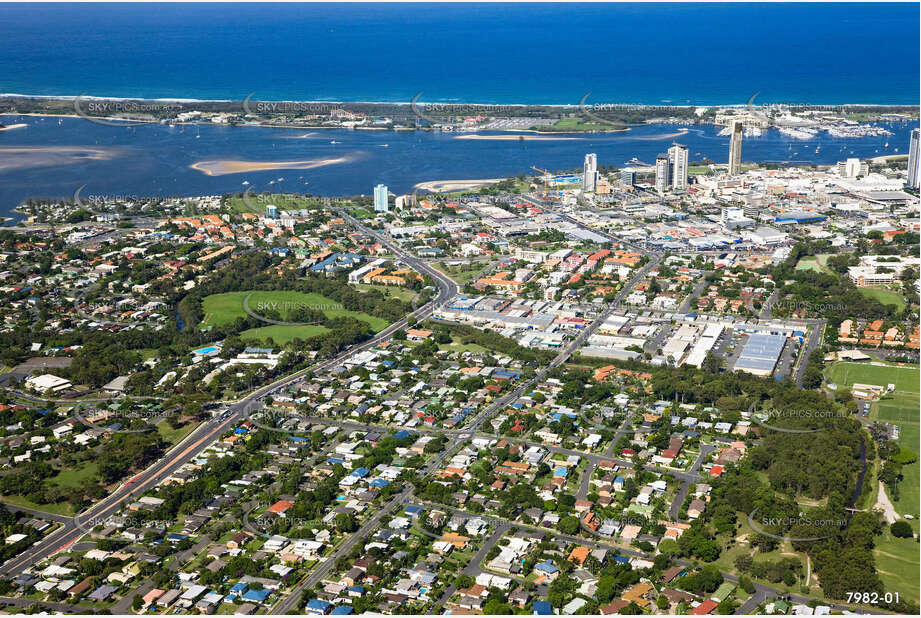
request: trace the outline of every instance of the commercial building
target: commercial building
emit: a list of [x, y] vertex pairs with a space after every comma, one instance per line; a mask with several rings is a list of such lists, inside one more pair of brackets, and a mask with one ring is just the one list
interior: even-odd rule
[[866, 176], [869, 172], [869, 167], [867, 163], [863, 162], [858, 158], [849, 158], [844, 161], [837, 162], [837, 168], [839, 176], [846, 178], [856, 178]]
[[721, 210], [721, 214], [720, 221], [723, 227], [727, 229], [733, 229], [741, 227], [745, 227], [754, 223], [754, 221], [744, 216], [744, 212], [742, 208], [729, 206], [724, 206]]
[[621, 172], [620, 178], [623, 183], [629, 186], [635, 185], [636, 179], [636, 170], [633, 168], [623, 168]]
[[688, 149], [682, 145], [676, 144], [668, 149], [669, 161], [672, 169], [671, 184], [673, 188], [682, 190], [687, 188], [688, 168]]
[[731, 132], [729, 158], [728, 162], [729, 166], [728, 173], [731, 175], [738, 175], [741, 171], [741, 152], [743, 132], [744, 126], [742, 122], [738, 120], [731, 120]]
[[655, 165], [656, 174], [655, 179], [655, 189], [660, 193], [664, 193], [668, 188], [670, 184], [671, 172], [670, 167], [669, 156], [664, 153], [657, 155]]
[[921, 138], [921, 129], [915, 127], [911, 132], [909, 152], [908, 171], [908, 186], [917, 189], [921, 186], [921, 163], [919, 149]]
[[596, 192], [598, 178], [597, 165], [597, 155], [594, 153], [585, 154], [583, 179], [582, 186], [583, 192], [592, 193]]
[[757, 245], [766, 246], [775, 245], [783, 242], [787, 240], [788, 236], [787, 234], [769, 226], [759, 226], [750, 231], [743, 232], [742, 236]]
[[740, 356], [735, 363], [734, 369], [763, 377], [770, 376], [774, 370], [787, 338], [781, 335], [755, 333], [750, 335]]
[[389, 212], [389, 195], [388, 186], [381, 184], [379, 184], [374, 187], [373, 198], [374, 196], [374, 208], [375, 212]]

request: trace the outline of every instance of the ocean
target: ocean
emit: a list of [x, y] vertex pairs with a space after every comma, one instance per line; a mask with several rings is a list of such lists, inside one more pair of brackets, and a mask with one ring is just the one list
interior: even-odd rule
[[0, 4], [0, 93], [50, 95], [239, 100], [254, 92], [257, 100], [408, 101], [421, 92], [420, 101], [510, 104], [576, 104], [589, 92], [589, 103], [628, 103], [689, 105], [741, 104], [757, 93], [757, 102], [827, 104], [857, 103], [918, 104], [919, 3], [847, 3], [794, 4], [700, 3], [678, 4], [312, 4], [132, 3], [50, 4]]
[[[410, 193], [416, 183], [429, 181], [496, 178], [533, 173], [531, 165], [555, 171], [580, 170], [585, 153], [596, 152], [599, 166], [622, 167], [634, 157], [648, 164], [675, 141], [687, 145], [691, 161], [709, 159], [720, 164], [727, 161], [729, 138], [718, 134], [720, 126], [642, 125], [620, 133], [569, 135], [567, 139], [535, 141], [464, 139], [463, 134], [417, 131], [318, 130], [312, 131], [246, 126], [145, 124], [129, 127], [106, 126], [75, 117], [67, 118], [0, 115], [0, 122], [7, 126], [24, 123], [28, 126], [0, 132], [0, 216], [15, 216], [11, 209], [29, 197], [72, 197], [79, 188], [82, 196], [177, 196], [212, 195], [250, 190], [340, 195], [371, 194], [373, 185], [384, 183], [395, 193]], [[824, 132], [806, 141], [789, 138], [773, 128], [743, 141], [742, 160], [832, 164], [849, 156], [864, 157], [908, 153], [910, 123], [883, 123], [893, 135], [835, 139]], [[254, 162], [303, 161], [339, 161], [315, 169], [251, 171], [210, 176], [192, 167], [195, 163], [234, 160]]]

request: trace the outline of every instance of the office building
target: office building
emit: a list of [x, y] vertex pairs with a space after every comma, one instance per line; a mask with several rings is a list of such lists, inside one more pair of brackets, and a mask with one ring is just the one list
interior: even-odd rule
[[744, 127], [742, 122], [738, 120], [733, 120], [731, 126], [731, 132], [728, 171], [730, 175], [738, 175], [741, 171], [741, 155], [743, 131]]
[[664, 193], [668, 188], [670, 184], [671, 172], [669, 158], [667, 154], [660, 154], [656, 156], [655, 168], [656, 172], [655, 183], [655, 189], [660, 193]]
[[909, 152], [908, 171], [908, 186], [915, 189], [921, 188], [921, 163], [919, 149], [919, 141], [921, 141], [921, 129], [915, 127], [911, 132]]
[[635, 185], [636, 181], [636, 170], [633, 168], [625, 168], [621, 170], [620, 176], [622, 183], [631, 186]]
[[266, 205], [266, 212], [265, 216], [269, 219], [278, 219], [278, 210], [277, 206], [269, 204], [270, 205]]
[[750, 204], [745, 204], [743, 208], [744, 216], [753, 219], [757, 219], [760, 215], [760, 205], [753, 203], [748, 203]]
[[674, 144], [668, 151], [669, 161], [671, 168], [671, 186], [675, 189], [683, 190], [687, 188], [688, 168], [688, 150], [684, 145]]
[[838, 174], [844, 178], [849, 178], [853, 179], [867, 175], [869, 171], [868, 164], [862, 161], [858, 158], [849, 158], [844, 161], [837, 162], [837, 166]]
[[379, 184], [374, 187], [373, 197], [374, 195], [374, 208], [375, 212], [389, 212], [389, 205], [388, 198], [389, 194], [388, 187], [382, 184]]
[[596, 190], [598, 178], [597, 165], [597, 157], [595, 153], [590, 153], [585, 155], [583, 181], [582, 186], [583, 192], [594, 193]]

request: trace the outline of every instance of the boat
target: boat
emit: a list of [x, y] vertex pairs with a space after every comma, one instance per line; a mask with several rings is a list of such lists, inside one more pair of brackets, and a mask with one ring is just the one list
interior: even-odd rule
[[333, 140], [329, 142], [331, 143], [329, 144], [338, 144], [341, 142], [338, 142], [334, 140]]

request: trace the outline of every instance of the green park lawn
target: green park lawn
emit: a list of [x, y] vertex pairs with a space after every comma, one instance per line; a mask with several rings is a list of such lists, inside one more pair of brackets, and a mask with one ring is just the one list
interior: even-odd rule
[[858, 288], [861, 293], [867, 297], [875, 299], [885, 305], [895, 305], [899, 311], [905, 308], [906, 303], [903, 295], [883, 287], [865, 287]]
[[439, 262], [435, 267], [460, 285], [464, 285], [471, 282], [477, 278], [480, 273], [484, 270], [487, 264], [478, 262], [472, 262], [469, 264], [465, 264], [454, 266], [449, 265], [444, 262]]
[[248, 212], [258, 214], [264, 214], [266, 205], [271, 204], [277, 206], [280, 211], [289, 210], [295, 210], [316, 208], [319, 203], [317, 199], [294, 194], [269, 194], [263, 195], [254, 190], [248, 194], [245, 202], [241, 195], [230, 197], [227, 202], [227, 210], [236, 213], [243, 213]]
[[50, 482], [62, 487], [75, 488], [80, 486], [84, 481], [94, 479], [98, 472], [98, 464], [93, 461], [88, 461], [75, 468], [62, 469], [56, 476], [50, 478]]
[[263, 341], [270, 338], [278, 345], [284, 345], [293, 340], [298, 338], [304, 340], [314, 336], [322, 334], [328, 331], [326, 327], [318, 325], [285, 326], [281, 325], [270, 325], [262, 327], [245, 330], [240, 333], [241, 339], [257, 341]]
[[[338, 303], [319, 294], [290, 291], [258, 291], [250, 292], [244, 291], [210, 295], [203, 299], [203, 309], [205, 316], [202, 322], [203, 327], [226, 324], [246, 315], [243, 306], [243, 300], [249, 296], [248, 306], [253, 313], [260, 314], [261, 310], [268, 311], [272, 306], [284, 318], [294, 309], [300, 307], [317, 307], [329, 318], [344, 316], [352, 317], [369, 324], [376, 333], [388, 325], [386, 320], [365, 313], [346, 310]], [[301, 330], [299, 334], [294, 330], [289, 339], [299, 336], [304, 338], [307, 331]], [[303, 329], [303, 326], [288, 327], [281, 326], [288, 329]], [[276, 336], [283, 333], [274, 331]], [[265, 336], [258, 332], [256, 336]], [[252, 329], [257, 332], [263, 329]]]
[[157, 430], [161, 437], [171, 445], [175, 445], [183, 439], [197, 427], [199, 423], [193, 422], [187, 423], [176, 429], [172, 428], [165, 419], [156, 425]]
[[[905, 598], [917, 603], [921, 594], [919, 584], [921, 556], [918, 542], [914, 539], [900, 539], [892, 536], [887, 527], [882, 536], [876, 538], [874, 551], [876, 567], [887, 592], [898, 592]], [[905, 370], [905, 374], [913, 376], [914, 384], [904, 384], [913, 388], [915, 392], [903, 392], [891, 394], [874, 403], [871, 409], [870, 419], [893, 423], [899, 427], [899, 445], [918, 454], [921, 435], [921, 420], [919, 416], [918, 370]], [[908, 521], [915, 533], [919, 534], [919, 524], [921, 492], [921, 463], [917, 462], [902, 467], [902, 479], [898, 484], [899, 495], [897, 500], [886, 490], [897, 513], [901, 515], [910, 515], [914, 518]]]
[[[893, 423], [899, 427], [899, 445], [919, 455], [919, 436], [921, 436], [921, 424], [919, 424], [919, 400], [917, 396], [902, 395], [881, 400], [874, 405], [874, 415], [878, 420]], [[921, 463], [917, 462], [903, 466], [902, 470], [903, 480], [898, 484], [899, 500], [891, 500], [897, 512], [901, 515], [910, 514], [915, 518], [909, 521], [917, 534], [919, 530], [919, 519], [921, 512], [918, 505], [921, 498]]]
[[553, 129], [557, 131], [563, 130], [580, 131], [610, 131], [619, 129], [619, 125], [615, 124], [609, 124], [586, 122], [582, 119], [578, 118], [562, 118], [553, 125]]
[[0, 498], [0, 502], [7, 503], [13, 505], [20, 506], [45, 512], [60, 515], [70, 516], [76, 514], [73, 506], [68, 502], [64, 502], [52, 504], [41, 504], [35, 503], [21, 496], [15, 495], [8, 495]]
[[377, 290], [385, 294], [403, 301], [411, 301], [416, 295], [415, 291], [401, 287], [372, 284], [356, 284], [352, 286], [361, 291], [366, 291]]
[[919, 599], [919, 579], [921, 575], [919, 545], [915, 539], [901, 539], [893, 537], [887, 529], [882, 535], [875, 538], [875, 546], [874, 551], [875, 565], [886, 592], [898, 592], [902, 598], [917, 603]]

